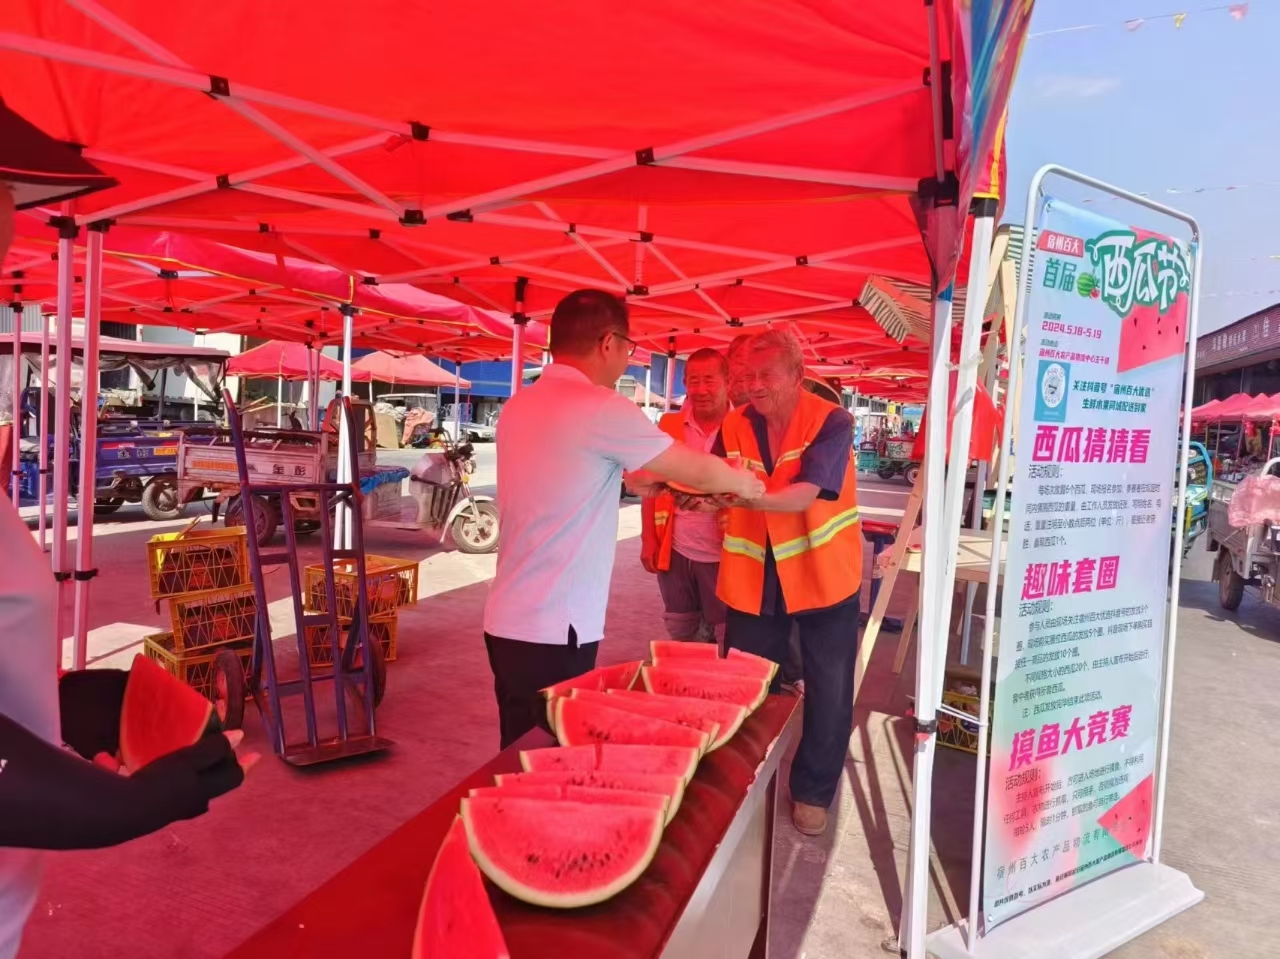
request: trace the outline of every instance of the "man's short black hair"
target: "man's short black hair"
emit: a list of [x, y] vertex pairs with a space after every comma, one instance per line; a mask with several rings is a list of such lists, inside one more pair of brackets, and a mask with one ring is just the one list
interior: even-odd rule
[[691, 364], [707, 362], [715, 363], [717, 372], [727, 380], [729, 373], [728, 363], [724, 355], [715, 349], [708, 347], [699, 349], [689, 356], [686, 362], [686, 371]]
[[550, 350], [553, 355], [579, 356], [590, 352], [605, 335], [613, 332], [629, 334], [629, 314], [625, 301], [611, 293], [594, 289], [581, 289], [568, 294], [556, 306], [550, 322]]

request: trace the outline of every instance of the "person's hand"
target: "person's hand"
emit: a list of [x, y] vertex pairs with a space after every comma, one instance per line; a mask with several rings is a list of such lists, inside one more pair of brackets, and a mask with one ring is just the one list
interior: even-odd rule
[[[261, 759], [260, 753], [250, 751], [241, 753], [239, 749], [244, 737], [243, 730], [232, 730], [221, 733], [233, 752], [242, 774], [247, 774]], [[93, 757], [93, 764], [123, 776], [130, 776], [134, 771], [126, 767], [118, 753], [113, 755], [106, 752], [100, 752]], [[160, 762], [165, 756], [155, 761]]]
[[642, 555], [641, 560], [643, 568], [650, 574], [655, 574], [659, 572], [655, 564], [650, 559], [643, 555]]
[[750, 502], [762, 496], [765, 491], [765, 484], [752, 472], [745, 470], [736, 470], [735, 475], [735, 482], [732, 489], [725, 492], [736, 496], [740, 499]]

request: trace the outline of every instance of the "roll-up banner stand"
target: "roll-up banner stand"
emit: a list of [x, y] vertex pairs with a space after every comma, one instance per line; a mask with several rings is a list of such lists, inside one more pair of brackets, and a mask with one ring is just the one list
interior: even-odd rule
[[[991, 757], [976, 786], [974, 895], [970, 917], [929, 936], [928, 951], [941, 959], [1091, 959], [1102, 956], [1204, 898], [1188, 876], [1160, 861], [1182, 550], [1180, 546], [1202, 254], [1199, 227], [1193, 217], [1065, 168], [1049, 165], [1036, 172], [1029, 190], [1013, 340], [1010, 346], [1010, 397], [1021, 396], [1006, 406], [996, 503], [1012, 490], [1009, 526], [993, 522], [992, 580], [997, 579], [1001, 538], [1007, 538], [998, 656], [994, 657], [995, 591], [989, 591], [984, 640], [984, 682], [979, 694], [979, 755]], [[1125, 220], [1100, 215], [1045, 192], [1050, 178], [1129, 202]]]

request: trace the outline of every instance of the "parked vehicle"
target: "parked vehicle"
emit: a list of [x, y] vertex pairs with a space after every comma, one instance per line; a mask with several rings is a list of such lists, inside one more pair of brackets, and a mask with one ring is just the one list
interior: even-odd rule
[[1189, 445], [1187, 473], [1184, 479], [1186, 490], [1186, 506], [1182, 529], [1183, 553], [1185, 558], [1193, 543], [1208, 529], [1209, 493], [1214, 481], [1214, 474], [1211, 456], [1203, 444], [1193, 441]]
[[877, 469], [877, 474], [881, 479], [888, 480], [900, 474], [908, 484], [914, 486], [919, 474], [921, 464], [912, 458], [914, 439], [889, 439], [884, 442]]
[[1273, 507], [1264, 502], [1254, 505], [1249, 512], [1254, 522], [1239, 527], [1231, 522], [1230, 506], [1242, 485], [1257, 476], [1280, 476], [1280, 456], [1267, 461], [1260, 473], [1237, 479], [1214, 479], [1210, 487], [1207, 514], [1208, 549], [1218, 554], [1214, 566], [1213, 579], [1219, 583], [1219, 602], [1224, 609], [1234, 610], [1240, 605], [1246, 587], [1254, 589], [1262, 601], [1273, 606], [1280, 606], [1280, 592], [1275, 588], [1280, 577], [1280, 501]]
[[446, 439], [439, 448], [427, 451], [411, 472], [409, 482], [410, 492], [419, 505], [417, 524], [442, 541], [448, 532], [461, 552], [475, 554], [489, 553], [497, 548], [499, 540], [498, 510], [491, 496], [472, 493], [468, 480], [475, 471], [474, 449], [470, 442], [456, 444]]

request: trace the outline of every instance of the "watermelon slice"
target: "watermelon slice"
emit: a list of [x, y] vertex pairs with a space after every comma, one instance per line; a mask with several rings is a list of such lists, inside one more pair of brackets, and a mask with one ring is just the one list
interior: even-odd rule
[[717, 664], [717, 670], [752, 676], [768, 676], [771, 683], [779, 668], [778, 664], [766, 658], [737, 649], [730, 648], [727, 653], [725, 659]]
[[469, 790], [469, 798], [531, 798], [549, 800], [561, 800], [608, 805], [634, 805], [662, 811], [664, 818], [671, 800], [664, 794], [631, 790], [561, 784], [547, 785], [511, 783], [504, 786], [480, 787]]
[[630, 886], [645, 870], [655, 854], [661, 841], [664, 817], [660, 811], [634, 806], [607, 806], [577, 802], [495, 798], [465, 798], [460, 805], [471, 852], [483, 872], [497, 885], [523, 902], [554, 908], [575, 908], [603, 902]]
[[728, 702], [747, 707], [749, 711], [754, 711], [764, 700], [768, 693], [770, 679], [724, 674], [708, 670], [699, 670], [683, 666], [679, 667], [659, 666], [641, 668], [641, 676], [646, 689], [651, 693], [705, 699], [720, 702]]
[[1148, 858], [1153, 814], [1153, 798], [1154, 784], [1153, 775], [1149, 775], [1098, 819], [1098, 824], [1122, 846], [1126, 848], [1138, 859]]
[[[653, 694], [639, 691], [625, 691], [613, 690], [605, 694], [621, 708], [640, 712], [660, 718], [672, 717], [670, 721], [679, 722], [684, 725], [693, 725], [692, 718], [700, 716], [706, 721], [713, 721], [719, 725], [719, 732], [708, 748], [708, 752], [713, 751], [728, 742], [738, 730], [749, 714], [747, 707], [725, 702], [715, 702], [710, 700]], [[600, 695], [595, 693], [581, 695]]]
[[[697, 710], [682, 710], [676, 705], [657, 703], [652, 696], [643, 693], [630, 699], [623, 699], [610, 692], [583, 690], [575, 690], [571, 698], [598, 703], [617, 709], [674, 723], [704, 732], [709, 738], [708, 751], [720, 742], [720, 726], [718, 721]], [[688, 700], [700, 704], [704, 701]]]
[[[527, 772], [587, 772], [597, 770], [612, 772], [628, 772], [679, 776], [682, 782], [688, 782], [696, 770], [700, 756], [697, 749], [685, 747], [671, 746], [598, 744], [586, 746], [554, 747], [520, 752], [520, 756], [523, 769]], [[628, 695], [648, 696], [642, 692]]]
[[643, 661], [635, 661], [597, 668], [596, 672], [600, 675], [602, 690], [621, 689], [625, 690], [633, 688], [639, 675], [640, 668], [644, 665]]
[[500, 774], [495, 777], [498, 787], [503, 788], [514, 785], [519, 787], [552, 785], [563, 788], [571, 786], [598, 789], [610, 789], [661, 795], [669, 799], [666, 822], [674, 818], [684, 795], [685, 783], [679, 776], [598, 770], [593, 771], [535, 772], [527, 773]]
[[650, 642], [651, 659], [655, 664], [661, 659], [673, 660], [678, 659], [713, 660], [719, 658], [719, 654], [716, 644], [674, 640], [659, 640]]
[[569, 698], [561, 698], [555, 701], [555, 730], [560, 743], [565, 746], [584, 745], [596, 742], [603, 743], [679, 746], [697, 749], [700, 755], [704, 753], [712, 739], [705, 732], [661, 720], [639, 716], [608, 705]]
[[422, 900], [411, 953], [412, 959], [509, 959], [509, 954], [485, 889], [481, 875], [471, 856], [466, 831], [461, 819], [456, 817], [432, 865]]
[[137, 654], [126, 683], [120, 722], [120, 759], [128, 771], [136, 771], [158, 758], [193, 744], [210, 732], [220, 732], [221, 728], [210, 701], [143, 654]]

